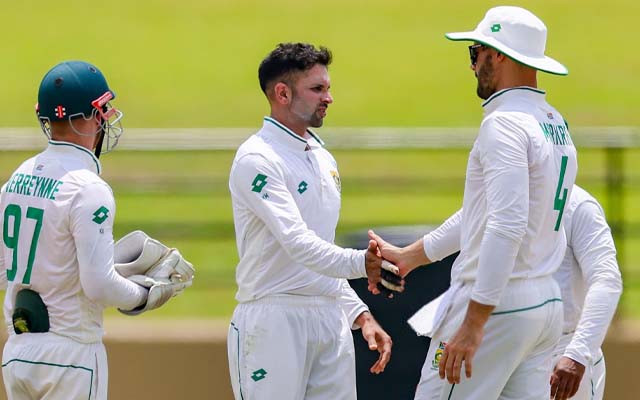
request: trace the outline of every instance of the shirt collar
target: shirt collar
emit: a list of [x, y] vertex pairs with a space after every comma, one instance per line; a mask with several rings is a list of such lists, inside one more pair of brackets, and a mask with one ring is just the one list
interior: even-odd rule
[[324, 143], [320, 137], [314, 132], [307, 128], [305, 138], [299, 136], [284, 125], [273, 118], [269, 117], [264, 117], [264, 121], [262, 131], [270, 138], [277, 142], [295, 150], [303, 151], [324, 146]]
[[509, 100], [520, 97], [544, 98], [546, 92], [543, 90], [526, 86], [519, 86], [504, 89], [495, 93], [482, 103], [482, 107], [484, 108], [486, 113], [490, 113]]
[[49, 146], [47, 151], [59, 154], [69, 155], [80, 159], [86, 167], [88, 169], [99, 175], [101, 172], [101, 164], [97, 157], [90, 151], [86, 148], [73, 143], [63, 141], [49, 140]]

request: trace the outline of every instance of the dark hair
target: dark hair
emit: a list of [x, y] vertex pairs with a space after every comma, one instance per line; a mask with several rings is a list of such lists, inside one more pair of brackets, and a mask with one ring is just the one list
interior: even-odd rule
[[280, 43], [276, 47], [261, 63], [258, 70], [258, 75], [261, 89], [266, 95], [267, 86], [275, 80], [292, 73], [305, 71], [310, 69], [317, 64], [328, 66], [332, 60], [332, 55], [329, 49], [321, 46], [317, 48], [310, 44], [304, 43]]

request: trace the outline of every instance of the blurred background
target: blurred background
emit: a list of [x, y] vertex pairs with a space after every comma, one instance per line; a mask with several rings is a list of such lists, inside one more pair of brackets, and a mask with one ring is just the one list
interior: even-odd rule
[[[80, 59], [94, 63], [103, 71], [117, 96], [114, 104], [124, 112], [125, 133], [116, 152], [102, 156], [103, 178], [112, 185], [117, 203], [116, 238], [138, 228], [179, 250], [198, 268], [194, 286], [164, 307], [131, 322], [153, 326], [159, 336], [173, 325], [202, 329], [204, 338], [224, 337], [206, 330], [224, 330], [234, 308], [236, 249], [227, 177], [236, 146], [258, 129], [269, 108], [256, 80], [258, 63], [281, 41], [304, 41], [329, 47], [335, 56], [330, 71], [334, 100], [320, 134], [338, 162], [342, 181], [342, 208], [338, 234], [391, 225], [438, 224], [461, 206], [467, 155], [482, 117], [481, 101], [475, 95], [476, 82], [469, 67], [467, 44], [446, 41], [444, 32], [473, 29], [489, 8], [502, 2], [403, 0], [266, 0], [113, 0], [108, 2], [0, 0], [3, 17], [0, 72], [0, 182], [4, 182], [20, 162], [44, 148], [46, 140], [39, 130], [34, 111], [39, 82], [48, 69], [62, 60]], [[539, 74], [539, 87], [547, 91], [547, 100], [566, 117], [579, 152], [578, 183], [600, 199], [614, 230], [625, 287], [618, 318], [623, 321], [640, 319], [640, 77], [640, 57], [632, 42], [639, 34], [640, 3], [632, 0], [536, 1], [518, 1], [541, 18], [548, 27], [547, 54], [565, 64], [571, 73], [566, 77]], [[109, 310], [107, 326], [117, 333], [130, 321]]]

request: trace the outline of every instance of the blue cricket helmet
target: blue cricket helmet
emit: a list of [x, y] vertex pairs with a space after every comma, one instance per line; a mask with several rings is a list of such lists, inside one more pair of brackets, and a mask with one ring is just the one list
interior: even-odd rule
[[[42, 80], [38, 93], [38, 102], [36, 106], [36, 112], [44, 132], [50, 139], [51, 135], [51, 122], [63, 121], [68, 120], [75, 132], [81, 135], [92, 135], [101, 134], [107, 139], [106, 148], [102, 152], [106, 153], [114, 148], [122, 132], [120, 121], [122, 113], [108, 103], [115, 98], [115, 93], [110, 89], [104, 76], [100, 70], [92, 64], [81, 61], [66, 61], [58, 64], [48, 71]], [[73, 119], [81, 117], [88, 119], [99, 117], [101, 122], [101, 128], [96, 132], [78, 132], [73, 125]], [[103, 144], [101, 139], [96, 150], [96, 155], [100, 154]]]

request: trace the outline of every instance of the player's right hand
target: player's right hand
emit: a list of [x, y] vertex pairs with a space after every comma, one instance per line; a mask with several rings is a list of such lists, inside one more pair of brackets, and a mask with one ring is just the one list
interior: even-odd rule
[[369, 230], [368, 233], [370, 239], [375, 241], [379, 250], [381, 257], [388, 261], [397, 267], [399, 272], [397, 274], [404, 278], [414, 269], [418, 266], [416, 265], [410, 265], [407, 259], [403, 254], [403, 249], [389, 243], [376, 234], [373, 230]]
[[395, 293], [401, 293], [404, 289], [404, 281], [399, 274], [399, 270], [396, 266], [381, 258], [377, 244], [374, 240], [370, 240], [367, 251], [365, 255], [365, 263], [368, 280], [368, 290], [375, 295], [382, 293], [386, 298], [392, 298]]

